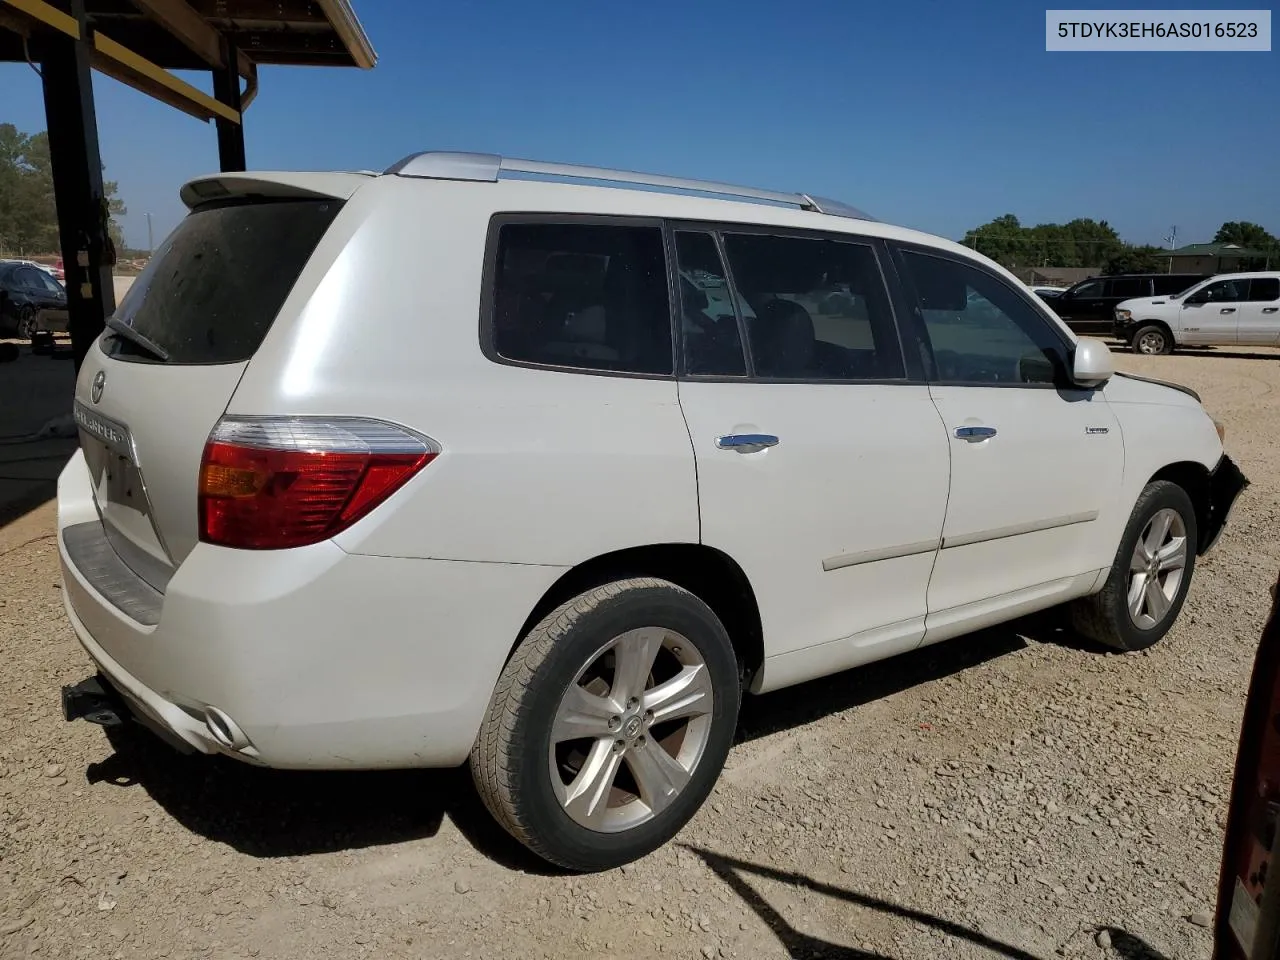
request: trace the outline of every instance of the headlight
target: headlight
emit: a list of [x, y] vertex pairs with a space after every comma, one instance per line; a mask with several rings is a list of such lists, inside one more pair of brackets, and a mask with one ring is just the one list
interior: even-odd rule
[[1213, 422], [1221, 443], [1225, 443], [1225, 425], [1215, 419]]
[[1129, 321], [1132, 316], [1131, 311], [1126, 309], [1117, 309], [1115, 312], [1115, 316], [1118, 321], [1125, 322]]

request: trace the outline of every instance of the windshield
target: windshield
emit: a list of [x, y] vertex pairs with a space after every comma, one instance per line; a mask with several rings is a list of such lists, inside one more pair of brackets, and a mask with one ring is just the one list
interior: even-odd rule
[[342, 206], [338, 200], [241, 201], [196, 207], [162, 243], [115, 312], [113, 327], [127, 326], [139, 336], [131, 337], [107, 331], [103, 348], [115, 358], [157, 361], [162, 356], [174, 364], [236, 363], [246, 360], [257, 350], [312, 252]]

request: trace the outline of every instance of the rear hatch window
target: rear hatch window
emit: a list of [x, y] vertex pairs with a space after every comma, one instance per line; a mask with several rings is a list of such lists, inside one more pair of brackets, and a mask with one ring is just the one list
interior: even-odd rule
[[164, 241], [118, 307], [112, 324], [126, 324], [138, 336], [132, 337], [108, 330], [102, 349], [115, 359], [176, 364], [221, 364], [247, 361], [260, 346], [301, 271], [342, 206], [342, 201], [326, 198], [216, 202], [196, 207]]

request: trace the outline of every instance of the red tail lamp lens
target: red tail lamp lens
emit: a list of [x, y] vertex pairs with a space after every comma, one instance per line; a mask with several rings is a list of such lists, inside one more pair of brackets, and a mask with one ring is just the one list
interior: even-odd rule
[[246, 549], [279, 549], [316, 543], [336, 535], [373, 510], [438, 455], [440, 449], [430, 440], [388, 423], [358, 420], [225, 418], [217, 425], [204, 451], [199, 482], [200, 537], [205, 542]]

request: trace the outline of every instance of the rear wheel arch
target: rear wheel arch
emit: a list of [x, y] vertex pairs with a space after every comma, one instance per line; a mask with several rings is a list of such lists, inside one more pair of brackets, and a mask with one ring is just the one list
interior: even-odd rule
[[576, 565], [561, 576], [545, 593], [529, 614], [511, 648], [508, 659], [524, 636], [548, 614], [566, 600], [606, 583], [637, 577], [651, 577], [668, 581], [691, 592], [709, 606], [723, 624], [730, 637], [739, 662], [745, 687], [760, 668], [764, 659], [763, 633], [758, 605], [753, 588], [741, 567], [728, 555], [710, 546], [690, 543], [668, 543], [634, 547], [603, 554]]

